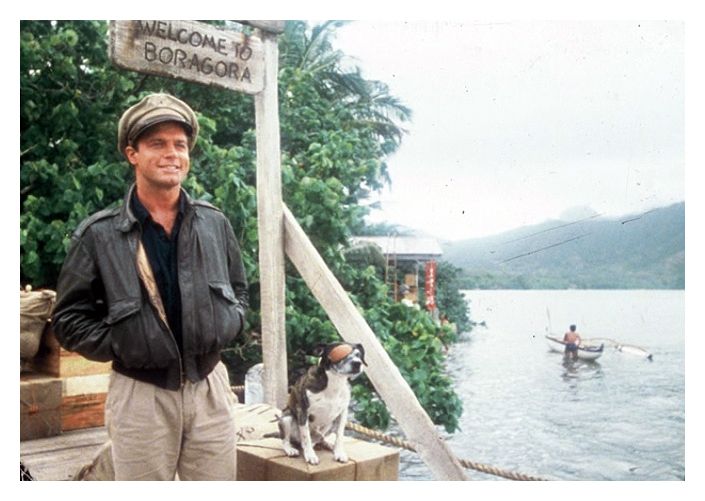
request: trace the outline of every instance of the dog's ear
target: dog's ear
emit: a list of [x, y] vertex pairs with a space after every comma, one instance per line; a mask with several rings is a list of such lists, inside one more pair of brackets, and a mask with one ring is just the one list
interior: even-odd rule
[[359, 343], [358, 342], [355, 346], [360, 353], [360, 358], [363, 364], [366, 366], [368, 365], [365, 360], [365, 351], [363, 345]]
[[325, 353], [327, 345], [326, 343], [320, 343], [314, 347], [310, 353], [310, 355], [317, 357], [321, 357]]

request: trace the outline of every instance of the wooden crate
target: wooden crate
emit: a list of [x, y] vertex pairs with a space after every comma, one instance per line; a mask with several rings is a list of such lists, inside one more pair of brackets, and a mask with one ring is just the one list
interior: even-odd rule
[[62, 384], [62, 403], [61, 407], [62, 429], [64, 431], [102, 426], [104, 425], [104, 410], [110, 376], [109, 374], [93, 374], [95, 375], [75, 376], [61, 378]]
[[61, 378], [101, 374], [108, 374], [111, 370], [111, 362], [96, 362], [87, 359], [77, 353], [68, 351], [61, 347], [57, 340], [50, 323], [48, 323], [43, 335], [39, 351], [32, 361], [29, 364], [29, 369], [33, 372]]
[[52, 426], [58, 425], [59, 432], [99, 426], [104, 426], [104, 409], [111, 367], [111, 363], [90, 361], [77, 353], [64, 350], [58, 342], [49, 322], [43, 334], [39, 352], [28, 365], [28, 371], [22, 374], [21, 378], [52, 378], [59, 382], [59, 400], [51, 419]]
[[34, 375], [21, 377], [20, 384], [20, 440], [27, 440], [54, 436], [60, 434], [62, 430], [61, 425], [62, 381], [58, 378]]
[[62, 397], [61, 410], [61, 427], [62, 431], [66, 431], [96, 427], [100, 427], [104, 425], [104, 414], [106, 397], [106, 393], [99, 393], [97, 394], [86, 394]]
[[111, 362], [98, 362], [89, 360], [75, 352], [71, 352], [61, 348], [59, 355], [59, 377], [84, 376], [102, 374], [109, 374], [112, 366]]
[[54, 377], [59, 377], [59, 358], [61, 348], [54, 334], [50, 323], [47, 323], [43, 333], [38, 352], [33, 359], [27, 362], [26, 367], [29, 373], [42, 374]]
[[361, 480], [398, 480], [399, 460], [399, 450], [393, 449], [345, 436], [345, 447], [350, 460], [346, 463], [340, 463], [334, 460], [332, 452], [325, 450], [316, 450], [320, 463], [314, 466], [306, 463], [302, 457], [292, 458], [287, 457], [281, 448], [281, 440], [274, 438], [269, 438], [238, 443], [237, 466], [237, 480], [279, 481], [310, 480], [339, 480], [346, 481]]

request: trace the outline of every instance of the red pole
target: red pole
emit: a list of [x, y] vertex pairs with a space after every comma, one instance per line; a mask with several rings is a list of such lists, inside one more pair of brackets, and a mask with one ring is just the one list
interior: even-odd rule
[[431, 260], [425, 263], [425, 287], [426, 307], [428, 311], [432, 312], [436, 308], [435, 297], [435, 292], [436, 274], [437, 264], [435, 260]]

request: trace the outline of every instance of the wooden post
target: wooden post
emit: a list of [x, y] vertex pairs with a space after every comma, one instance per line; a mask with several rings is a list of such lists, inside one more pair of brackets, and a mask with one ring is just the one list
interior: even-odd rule
[[265, 89], [255, 96], [257, 155], [257, 196], [259, 243], [259, 262], [263, 359], [264, 375], [263, 385], [265, 402], [279, 408], [284, 408], [288, 397], [287, 378], [287, 357], [285, 323], [285, 265], [284, 258], [280, 158], [280, 131], [278, 111], [278, 48], [276, 36], [261, 30], [260, 34], [263, 43], [265, 56]]
[[465, 480], [466, 476], [462, 466], [444, 441], [440, 437], [434, 425], [418, 401], [415, 395], [375, 335], [317, 251], [290, 211], [284, 205], [285, 251], [345, 341], [364, 344], [368, 366], [366, 371], [375, 388], [386, 404], [421, 457], [429, 467], [437, 480]]

